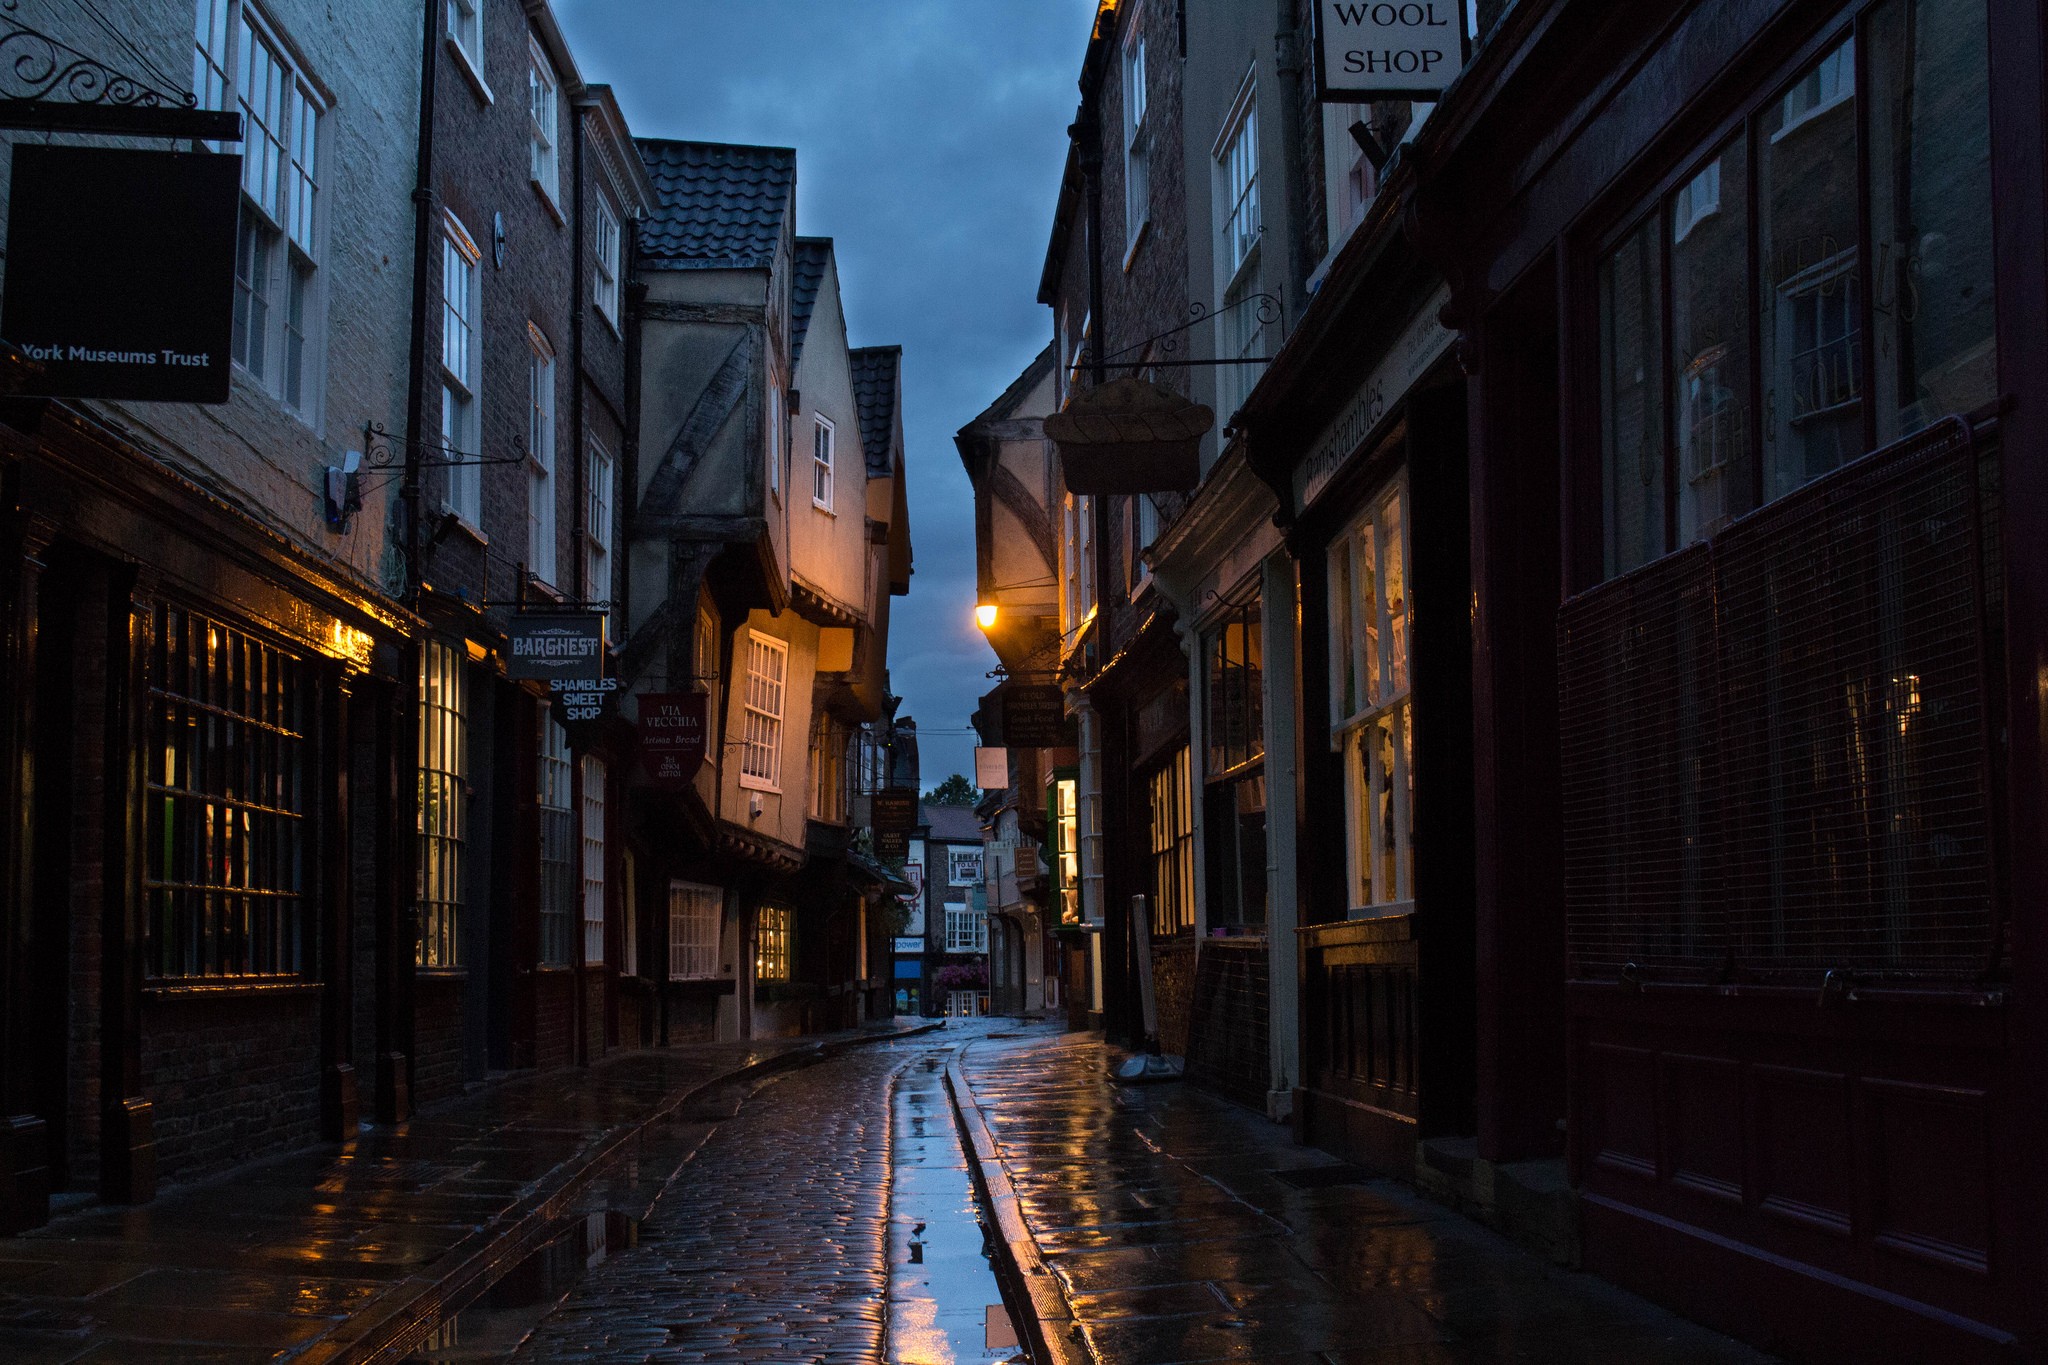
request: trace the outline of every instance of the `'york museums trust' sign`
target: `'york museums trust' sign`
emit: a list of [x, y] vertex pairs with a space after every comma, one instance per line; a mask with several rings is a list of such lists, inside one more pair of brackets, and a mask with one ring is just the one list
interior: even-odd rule
[[1316, 48], [1319, 98], [1325, 102], [1367, 102], [1384, 99], [1434, 100], [1462, 68], [1466, 47], [1465, 0], [1316, 0]]
[[233, 155], [23, 144], [13, 144], [6, 244], [6, 283], [0, 310], [0, 333], [39, 367], [28, 389], [41, 396], [222, 403], [229, 397], [235, 245], [241, 158]]

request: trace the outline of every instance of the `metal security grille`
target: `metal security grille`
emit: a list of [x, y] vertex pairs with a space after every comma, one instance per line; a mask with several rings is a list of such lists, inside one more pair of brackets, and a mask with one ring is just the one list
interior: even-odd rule
[[303, 662], [235, 630], [177, 608], [157, 608], [149, 669], [145, 896], [148, 902], [148, 964], [153, 977], [252, 977], [297, 975], [305, 969], [302, 924], [306, 849], [308, 696]]
[[1628, 966], [1669, 976], [1765, 978], [1838, 969], [1877, 976], [1976, 978], [1996, 965], [1985, 718], [1986, 619], [1976, 457], [1965, 425], [1955, 420], [1852, 464], [1733, 524], [1720, 536], [1572, 599], [1561, 613], [1566, 888], [1571, 972], [1582, 979], [1616, 975]]

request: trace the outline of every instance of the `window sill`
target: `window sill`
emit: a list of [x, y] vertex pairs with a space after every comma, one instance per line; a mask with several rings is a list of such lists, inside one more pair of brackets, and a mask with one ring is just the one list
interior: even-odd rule
[[566, 227], [567, 221], [564, 212], [556, 201], [556, 196], [548, 191], [539, 180], [530, 178], [530, 183], [536, 196], [546, 209], [558, 227]]
[[415, 976], [416, 980], [430, 980], [457, 983], [466, 981], [469, 975], [467, 968], [458, 966], [444, 966], [430, 967], [415, 965]]
[[814, 510], [836, 518], [837, 514], [831, 505], [813, 497], [812, 503]]
[[614, 316], [614, 311], [594, 302], [592, 306], [593, 310], [613, 333], [615, 337], [622, 335], [619, 322]]
[[1146, 219], [1141, 221], [1132, 237], [1122, 261], [1122, 269], [1125, 274], [1130, 271], [1140, 249], [1149, 237], [1150, 215]]
[[780, 787], [765, 780], [742, 773], [738, 778], [740, 787], [745, 790], [761, 792], [767, 794], [781, 795]]
[[455, 508], [443, 503], [442, 510], [445, 515], [452, 515], [455, 519], [455, 527], [482, 547], [488, 547], [490, 543], [489, 536], [467, 517]]
[[451, 34], [443, 37], [447, 47], [454, 56], [458, 67], [480, 101], [486, 105], [494, 104], [494, 96], [479, 67], [466, 48]]
[[162, 979], [145, 982], [141, 992], [146, 998], [165, 1000], [235, 997], [243, 998], [315, 995], [322, 990], [322, 982], [296, 979]]
[[534, 970], [537, 974], [546, 975], [560, 975], [565, 976], [573, 972], [573, 968], [569, 963], [551, 962], [544, 962], [536, 965]]
[[1396, 918], [1413, 915], [1416, 903], [1411, 899], [1401, 900], [1360, 907], [1347, 908], [1346, 921], [1351, 922]]

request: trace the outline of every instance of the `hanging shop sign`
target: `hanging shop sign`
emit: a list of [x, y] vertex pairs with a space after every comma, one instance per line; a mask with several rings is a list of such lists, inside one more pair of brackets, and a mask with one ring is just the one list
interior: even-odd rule
[[566, 732], [572, 748], [579, 750], [587, 749], [597, 740], [602, 723], [611, 711], [620, 684], [618, 678], [597, 677], [549, 680], [552, 714]]
[[708, 697], [702, 692], [641, 694], [637, 699], [638, 712], [637, 725], [642, 764], [654, 786], [672, 791], [687, 788], [699, 771], [707, 754]]
[[1078, 743], [1074, 722], [1068, 719], [1063, 691], [1056, 685], [1008, 683], [1003, 687], [1001, 696], [1002, 736], [1006, 747], [1034, 749], [1068, 747]]
[[906, 834], [919, 824], [918, 795], [913, 789], [893, 787], [876, 792], [872, 799], [872, 826], [877, 833], [888, 832]]
[[1130, 374], [1076, 394], [1059, 413], [1046, 417], [1043, 430], [1058, 446], [1063, 477], [1069, 491], [1076, 494], [1131, 494], [1191, 490], [1200, 482], [1199, 445], [1201, 437], [1215, 425], [1215, 412], [1172, 391]]
[[1385, 99], [1435, 100], [1460, 71], [1469, 47], [1464, 0], [1318, 0], [1315, 8], [1318, 96], [1325, 103], [1362, 103]]
[[1009, 750], [1007, 746], [976, 746], [974, 750], [975, 784], [982, 791], [1004, 790], [1009, 786]]
[[875, 855], [879, 860], [888, 863], [902, 862], [907, 856], [909, 837], [906, 831], [875, 829], [873, 836]]
[[1450, 347], [1456, 336], [1440, 322], [1440, 311], [1449, 300], [1448, 287], [1441, 288], [1417, 311], [1404, 331], [1310, 449], [1310, 454], [1297, 465], [1294, 479], [1297, 510], [1305, 510], [1323, 494], [1334, 479], [1367, 444], [1385, 418], [1408, 391]]
[[234, 268], [241, 160], [237, 155], [58, 146], [18, 142], [13, 145], [6, 243], [6, 285], [0, 305], [0, 334], [37, 366], [22, 390], [43, 396], [223, 404], [229, 397]]
[[513, 617], [507, 631], [507, 675], [514, 680], [552, 681], [599, 677], [603, 673], [604, 617], [596, 612], [521, 614]]

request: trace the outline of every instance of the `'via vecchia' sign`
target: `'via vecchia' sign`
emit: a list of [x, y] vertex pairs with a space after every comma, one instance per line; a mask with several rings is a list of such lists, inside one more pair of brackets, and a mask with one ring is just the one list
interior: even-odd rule
[[1384, 99], [1434, 100], [1462, 68], [1467, 46], [1465, 0], [1317, 0], [1315, 11], [1318, 94], [1322, 102], [1361, 103]]
[[0, 333], [40, 367], [29, 390], [41, 396], [221, 403], [229, 398], [234, 269], [241, 158], [231, 155], [43, 145], [23, 142], [13, 144], [6, 247], [6, 286], [0, 309]]

